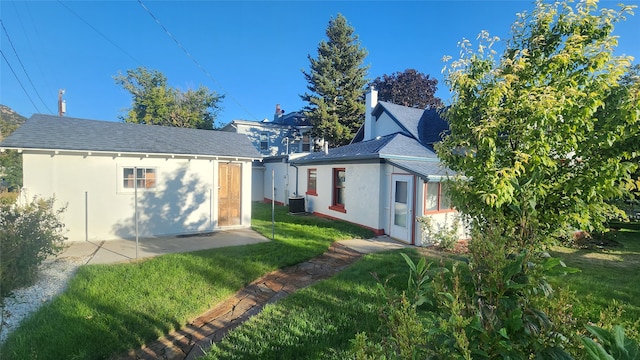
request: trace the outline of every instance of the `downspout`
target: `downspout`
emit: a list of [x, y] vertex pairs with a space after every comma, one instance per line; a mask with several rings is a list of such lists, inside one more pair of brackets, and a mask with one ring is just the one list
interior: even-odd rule
[[295, 196], [297, 197], [299, 196], [298, 189], [298, 178], [299, 168], [294, 164], [289, 162], [290, 165], [296, 169], [295, 187]]
[[417, 181], [419, 179], [417, 176], [413, 175], [413, 179], [412, 184], [413, 182], [412, 197], [413, 197], [411, 213], [412, 219], [411, 218], [412, 223], [411, 230], [411, 239], [410, 244], [415, 246], [416, 242], [416, 233], [417, 221], [416, 219], [417, 217], [415, 213], [417, 202], [418, 200], [417, 195], [417, 191], [416, 191], [418, 186]]

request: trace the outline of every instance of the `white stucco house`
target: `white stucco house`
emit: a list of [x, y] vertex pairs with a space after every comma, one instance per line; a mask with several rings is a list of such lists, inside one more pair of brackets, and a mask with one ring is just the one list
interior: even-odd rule
[[275, 200], [280, 203], [288, 203], [288, 197], [304, 197], [306, 211], [321, 216], [348, 221], [370, 229], [379, 235], [385, 234], [401, 241], [419, 246], [427, 245], [435, 240], [424, 236], [418, 218], [425, 216], [431, 217], [437, 229], [449, 228], [454, 222], [459, 224], [459, 238], [467, 237], [465, 228], [445, 195], [445, 185], [443, 181], [453, 173], [442, 165], [433, 149], [433, 144], [439, 141], [442, 133], [448, 130], [447, 123], [441, 118], [436, 110], [423, 110], [377, 101], [377, 91], [373, 90], [367, 94], [365, 122], [351, 144], [326, 151], [263, 159], [265, 170], [265, 199], [270, 196], [272, 170], [275, 178]]
[[15, 149], [23, 154], [23, 198], [44, 197], [55, 197], [57, 207], [67, 206], [63, 216], [69, 241], [102, 240], [136, 237], [136, 227], [140, 237], [194, 233], [239, 227], [251, 227], [251, 163], [261, 156], [245, 135], [226, 132], [166, 127], [80, 119], [36, 114], [0, 143], [0, 150]]

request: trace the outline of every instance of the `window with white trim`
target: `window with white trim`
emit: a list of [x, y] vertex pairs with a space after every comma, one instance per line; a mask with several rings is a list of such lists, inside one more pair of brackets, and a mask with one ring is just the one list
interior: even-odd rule
[[129, 189], [136, 189], [136, 185], [138, 189], [147, 189], [147, 190], [156, 188], [156, 168], [146, 168], [126, 167], [122, 167], [122, 188], [126, 190]]
[[261, 151], [265, 151], [268, 150], [269, 144], [269, 133], [267, 132], [261, 132], [260, 137], [260, 149]]

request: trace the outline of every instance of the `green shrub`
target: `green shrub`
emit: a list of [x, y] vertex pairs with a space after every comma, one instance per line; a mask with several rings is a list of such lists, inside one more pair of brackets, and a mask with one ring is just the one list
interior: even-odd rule
[[417, 222], [422, 225], [422, 237], [425, 242], [429, 244], [434, 243], [443, 249], [448, 250], [454, 249], [455, 245], [460, 239], [459, 233], [460, 225], [460, 217], [454, 214], [450, 220], [447, 213], [443, 224], [437, 224], [431, 216], [423, 216], [417, 218]]
[[490, 359], [502, 358], [528, 359], [535, 355], [539, 358], [571, 359], [567, 349], [573, 347], [562, 331], [545, 312], [540, 300], [551, 296], [552, 290], [545, 277], [576, 271], [565, 266], [559, 259], [543, 254], [532, 256], [526, 251], [507, 256], [502, 262], [491, 260], [495, 266], [482, 268], [486, 263], [468, 262], [457, 262], [450, 266], [431, 269], [422, 257], [416, 264], [405, 256], [410, 272], [407, 290], [400, 295], [395, 295], [381, 284], [386, 303], [381, 308], [381, 331], [389, 334], [382, 343], [372, 343], [365, 334], [360, 334], [353, 341], [355, 357], [359, 360], [377, 358]]
[[14, 289], [30, 285], [37, 279], [38, 266], [50, 255], [55, 255], [63, 249], [63, 243], [66, 238], [63, 233], [64, 225], [59, 218], [64, 208], [56, 210], [53, 208], [54, 198], [34, 200], [31, 204], [24, 206], [13, 204], [0, 203], [0, 295], [5, 296]]
[[4, 191], [0, 190], [0, 204], [4, 204], [8, 205], [15, 204], [19, 195], [19, 193], [18, 192], [14, 192]]

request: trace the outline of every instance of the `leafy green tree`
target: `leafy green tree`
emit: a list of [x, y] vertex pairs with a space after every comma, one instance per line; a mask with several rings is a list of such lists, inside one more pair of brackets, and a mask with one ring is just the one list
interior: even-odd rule
[[22, 166], [22, 155], [16, 150], [8, 150], [3, 153], [0, 153], [0, 178], [5, 184], [8, 190], [12, 192], [19, 191], [22, 186], [23, 167]]
[[[23, 167], [22, 164], [22, 155], [15, 150], [8, 150], [0, 154], [0, 179], [10, 192], [16, 192], [20, 190], [22, 186]], [[4, 138], [8, 136], [20, 126], [27, 119], [4, 105], [0, 105], [0, 141]], [[1, 191], [2, 186], [0, 186]]]
[[440, 98], [435, 96], [437, 89], [438, 80], [426, 74], [421, 73], [414, 69], [407, 69], [403, 72], [397, 72], [390, 75], [385, 74], [381, 77], [377, 77], [371, 84], [378, 90], [378, 99], [396, 104], [422, 109], [433, 108], [437, 108], [442, 106], [442, 102]]
[[[483, 352], [494, 354], [516, 351], [521, 354], [551, 351], [562, 353], [565, 345], [556, 337], [547, 335], [557, 331], [539, 306], [553, 289], [544, 281], [550, 264], [559, 264], [545, 257], [544, 247], [559, 230], [603, 230], [604, 220], [624, 214], [609, 199], [623, 198], [636, 185], [631, 176], [638, 166], [633, 160], [640, 144], [636, 139], [640, 134], [640, 86], [623, 80], [630, 70], [630, 58], [613, 54], [617, 41], [613, 34], [614, 24], [624, 19], [631, 9], [622, 5], [619, 10], [598, 10], [596, 1], [579, 2], [573, 7], [568, 1], [549, 4], [539, 1], [532, 12], [519, 14], [500, 58], [491, 48], [497, 39], [483, 31], [477, 51], [466, 40], [461, 43], [461, 58], [447, 64], [446, 81], [453, 93], [452, 104], [444, 114], [450, 125], [450, 133], [437, 148], [440, 159], [459, 176], [450, 186], [453, 203], [472, 223], [468, 281], [472, 283], [473, 295], [470, 315], [479, 321], [474, 327], [483, 331], [489, 341], [479, 344]], [[511, 339], [506, 348], [500, 337]]]
[[333, 147], [344, 145], [349, 143], [364, 121], [364, 96], [368, 67], [362, 64], [368, 52], [359, 45], [358, 36], [354, 34], [354, 30], [347, 22], [344, 16], [338, 14], [336, 18], [331, 19], [326, 31], [328, 41], [322, 40], [318, 47], [318, 56], [314, 59], [309, 54], [310, 72], [302, 71], [308, 83], [307, 88], [310, 91], [300, 96], [303, 100], [309, 103], [304, 109], [306, 115], [311, 121], [314, 126], [313, 132], [316, 137], [324, 138]]
[[203, 129], [216, 129], [215, 121], [220, 108], [220, 101], [225, 97], [203, 86], [195, 90], [188, 90], [184, 92], [168, 86], [166, 77], [160, 72], [140, 67], [134, 70], [127, 70], [126, 75], [120, 73], [114, 77], [116, 83], [132, 94], [132, 105], [125, 116], [121, 116], [122, 121], [133, 123]]
[[519, 14], [519, 19], [512, 27], [513, 36], [507, 43], [503, 55], [497, 59], [491, 48], [496, 39], [483, 32], [478, 50], [474, 51], [467, 40], [462, 43], [462, 58], [448, 64], [446, 80], [454, 95], [452, 105], [445, 113], [452, 133], [438, 146], [438, 154], [447, 166], [465, 178], [453, 185], [451, 191], [456, 207], [473, 219], [475, 228], [487, 233], [488, 227], [499, 235], [511, 238], [512, 244], [521, 249], [545, 239], [559, 228], [600, 229], [607, 218], [621, 214], [618, 208], [607, 203], [608, 199], [621, 197], [636, 185], [630, 176], [638, 166], [631, 159], [638, 150], [640, 89], [637, 82], [625, 85], [621, 80], [630, 69], [630, 57], [613, 55], [617, 41], [612, 32], [615, 24], [631, 11], [623, 5], [620, 10], [598, 10], [596, 1], [581, 2], [573, 7], [566, 3], [548, 4], [538, 1], [533, 12]]
[[[640, 147], [640, 84], [636, 81], [628, 57], [614, 55], [616, 38], [612, 33], [614, 25], [632, 10], [622, 4], [619, 10], [598, 10], [596, 1], [589, 0], [573, 5], [568, 1], [549, 4], [539, 0], [532, 12], [519, 14], [503, 54], [498, 59], [491, 47], [497, 39], [483, 31], [478, 49], [473, 51], [468, 41], [461, 42], [462, 57], [447, 66], [446, 81], [454, 93], [452, 105], [443, 113], [450, 124], [450, 133], [437, 147], [439, 158], [456, 173], [449, 187], [455, 207], [469, 218], [472, 228], [469, 260], [434, 270], [432, 282], [415, 281], [427, 273], [424, 265], [409, 262], [410, 273], [407, 294], [418, 294], [417, 299], [429, 299], [433, 306], [424, 317], [426, 331], [414, 335], [427, 339], [405, 353], [426, 357], [454, 359], [573, 359], [569, 352], [579, 352], [579, 324], [565, 323], [567, 307], [560, 298], [551, 299], [553, 289], [546, 278], [575, 271], [544, 251], [550, 237], [560, 228], [597, 229], [602, 227], [603, 220], [621, 213], [608, 199], [619, 198], [638, 185], [631, 176], [638, 166], [634, 159]], [[391, 330], [416, 329], [414, 309], [392, 300], [382, 324]], [[369, 354], [398, 357], [398, 348], [391, 342], [373, 343], [361, 334], [354, 342], [358, 358], [371, 358]], [[607, 355], [604, 350], [621, 353], [638, 347], [626, 341], [619, 327], [614, 335], [605, 337], [604, 349], [585, 343], [591, 355]], [[606, 349], [615, 340], [616, 349]]]

